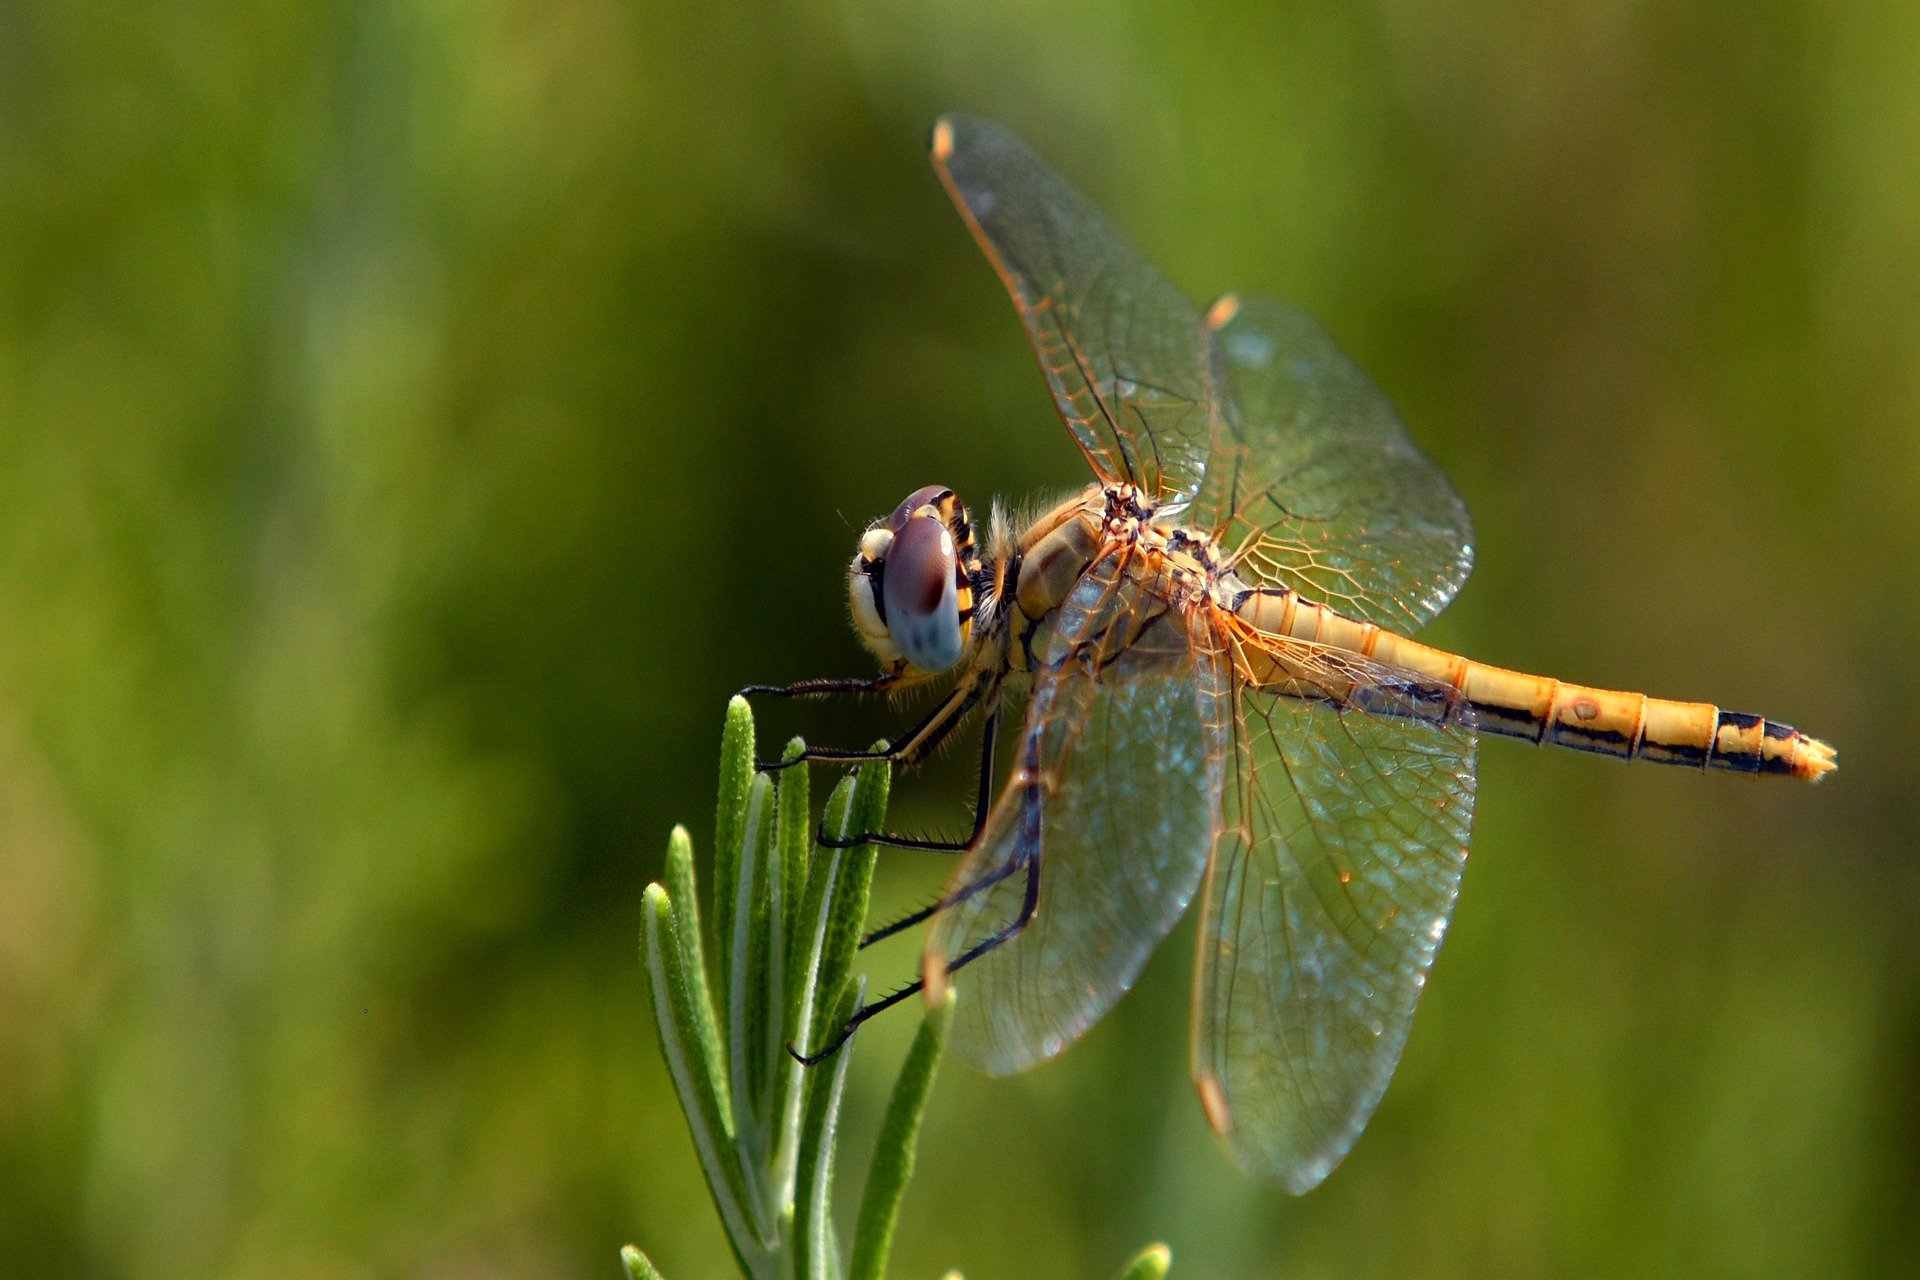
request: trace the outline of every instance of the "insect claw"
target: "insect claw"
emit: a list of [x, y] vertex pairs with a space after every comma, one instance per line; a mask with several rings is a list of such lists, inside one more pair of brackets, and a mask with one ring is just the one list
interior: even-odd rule
[[817, 1052], [811, 1055], [800, 1052], [792, 1042], [788, 1042], [785, 1046], [787, 1052], [795, 1061], [804, 1067], [813, 1067], [829, 1059], [843, 1047], [858, 1024], [856, 1020], [839, 1029], [832, 1039]]

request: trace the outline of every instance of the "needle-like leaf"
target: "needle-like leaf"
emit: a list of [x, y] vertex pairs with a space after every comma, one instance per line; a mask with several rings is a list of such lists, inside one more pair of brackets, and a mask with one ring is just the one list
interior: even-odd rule
[[[787, 1031], [790, 1046], [801, 1051], [812, 1051], [823, 1007], [835, 1001], [837, 993], [821, 981], [821, 962], [840, 901], [847, 888], [845, 873], [850, 850], [816, 847], [806, 870], [806, 886], [791, 926]], [[774, 1167], [775, 1187], [784, 1200], [796, 1195], [803, 1116], [822, 1073], [811, 1071], [789, 1057], [785, 1065], [784, 1105]], [[837, 838], [858, 830], [855, 813], [869, 807], [872, 785], [864, 773], [839, 783], [828, 798], [821, 828]]]
[[[777, 841], [782, 870], [778, 947], [770, 967], [770, 994], [778, 999], [781, 1043], [769, 1046], [776, 1059], [769, 1065], [769, 1104], [766, 1123], [775, 1140], [772, 1174], [777, 1203], [789, 1203], [793, 1192], [794, 1160], [800, 1113], [800, 1067], [786, 1054], [786, 1045], [805, 1039], [803, 1008], [814, 979], [817, 950], [809, 950], [820, 934], [807, 923], [809, 861], [814, 847], [808, 768], [795, 765], [782, 771], [777, 782]], [[804, 744], [797, 738], [790, 742], [784, 758], [792, 762], [804, 754]]]
[[728, 704], [722, 739], [713, 854], [713, 914], [710, 921], [709, 950], [717, 967], [711, 982], [722, 1004], [715, 1010], [720, 1025], [730, 1027], [731, 950], [722, 940], [728, 936], [738, 885], [739, 863], [746, 831], [748, 793], [754, 777], [755, 728], [751, 710], [745, 699], [736, 696]]
[[920, 1123], [937, 1068], [953, 1006], [952, 989], [940, 1006], [928, 1010], [898, 1076], [877, 1140], [858, 1215], [849, 1270], [849, 1280], [883, 1280], [900, 1203], [913, 1167]]
[[713, 1071], [704, 1063], [699, 1020], [712, 1014], [696, 996], [696, 987], [681, 961], [682, 950], [673, 937], [675, 922], [666, 891], [658, 884], [648, 886], [644, 896], [643, 941], [662, 1052], [686, 1114], [695, 1149], [712, 1196], [744, 1270], [750, 1270], [747, 1258], [753, 1243], [765, 1240], [748, 1220], [749, 1189], [741, 1153], [731, 1131], [728, 1100], [712, 1089]]
[[[797, 1245], [793, 1258], [795, 1280], [834, 1280], [838, 1269], [830, 1214], [834, 1150], [836, 1146], [838, 1119], [850, 1054], [840, 1053], [816, 1069], [808, 1088], [797, 1159], [797, 1179], [794, 1210]], [[848, 985], [842, 1000], [832, 1008], [835, 1019], [844, 1020], [858, 1007], [865, 985], [857, 982]]]
[[663, 1280], [659, 1272], [645, 1255], [636, 1245], [626, 1245], [621, 1251], [621, 1259], [630, 1280]]
[[[850, 978], [853, 961], [864, 929], [877, 850], [871, 843], [845, 850], [820, 955], [818, 987], [828, 1000], [836, 1000]], [[832, 828], [829, 814], [830, 828], [838, 839], [873, 831], [880, 827], [888, 799], [889, 771], [884, 763], [873, 760], [860, 768], [839, 828]]]
[[694, 1027], [686, 1029], [699, 1040], [700, 1059], [709, 1072], [710, 1088], [716, 1098], [730, 1097], [725, 1058], [719, 1040], [717, 1026], [711, 1014], [711, 1000], [703, 954], [701, 927], [693, 868], [691, 838], [684, 827], [676, 827], [670, 837], [663, 879], [672, 913], [673, 935], [683, 969], [693, 989], [692, 1004], [699, 1016]]
[[[846, 850], [817, 848], [810, 862], [807, 883], [792, 943], [790, 1034], [795, 1048], [805, 1051], [812, 1048], [814, 1024], [819, 1020], [821, 993], [818, 978], [833, 902], [833, 891], [839, 880]], [[842, 779], [829, 795], [822, 821], [822, 829], [836, 836], [848, 824], [852, 801], [853, 778]]]
[[767, 936], [764, 901], [773, 852], [774, 802], [772, 782], [764, 773], [754, 776], [748, 790], [731, 923], [728, 933], [731, 981], [729, 1035], [729, 1063], [733, 1092], [735, 1128], [755, 1163], [765, 1155], [765, 1132], [757, 1125], [758, 1102], [765, 1083], [763, 1043], [766, 1038], [778, 1038], [778, 1030], [768, 1028], [766, 989]]
[[1136, 1256], [1120, 1274], [1117, 1280], [1163, 1280], [1168, 1275], [1171, 1262], [1171, 1251], [1163, 1244], [1156, 1244], [1149, 1247]]

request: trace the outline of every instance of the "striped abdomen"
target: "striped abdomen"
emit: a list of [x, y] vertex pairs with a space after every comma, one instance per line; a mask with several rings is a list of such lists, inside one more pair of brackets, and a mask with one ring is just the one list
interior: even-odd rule
[[1479, 730], [1619, 757], [1755, 774], [1783, 774], [1816, 780], [1835, 767], [1832, 747], [1783, 724], [1747, 713], [1721, 710], [1712, 704], [1663, 700], [1636, 693], [1596, 689], [1485, 665], [1417, 642], [1282, 590], [1246, 591], [1235, 601], [1237, 615], [1260, 630], [1355, 653], [1432, 678], [1459, 690], [1472, 708]]

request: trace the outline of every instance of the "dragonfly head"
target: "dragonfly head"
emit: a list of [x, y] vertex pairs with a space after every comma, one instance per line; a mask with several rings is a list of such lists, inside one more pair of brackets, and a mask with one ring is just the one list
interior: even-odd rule
[[980, 569], [966, 509], [949, 488], [928, 485], [908, 496], [887, 519], [872, 526], [863, 535], [848, 572], [849, 599], [855, 627], [864, 643], [887, 666], [901, 660], [932, 675], [947, 671], [958, 663], [970, 643], [974, 608], [973, 582]]

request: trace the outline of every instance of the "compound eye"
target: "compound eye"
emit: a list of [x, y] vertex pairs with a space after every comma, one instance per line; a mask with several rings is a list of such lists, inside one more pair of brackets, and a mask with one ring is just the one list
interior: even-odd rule
[[924, 506], [937, 505], [940, 500], [952, 493], [948, 488], [938, 485], [929, 485], [918, 489], [904, 500], [887, 519], [884, 526], [898, 534], [915, 512]]
[[950, 532], [940, 520], [927, 516], [907, 518], [895, 535], [885, 561], [882, 589], [885, 619], [894, 642], [910, 663], [930, 672], [944, 672], [959, 660], [965, 643], [957, 603], [956, 552]]

